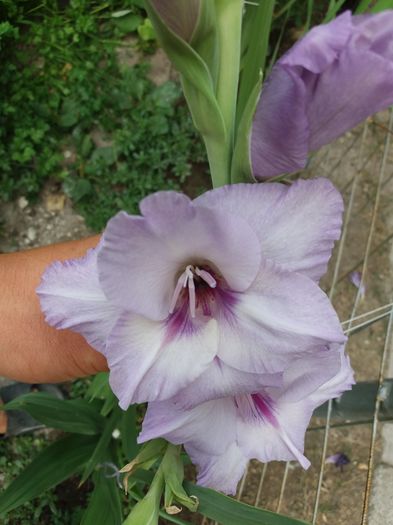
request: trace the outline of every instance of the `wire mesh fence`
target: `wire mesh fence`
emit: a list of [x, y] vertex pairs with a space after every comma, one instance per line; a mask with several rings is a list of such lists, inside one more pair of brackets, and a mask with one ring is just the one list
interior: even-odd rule
[[[312, 467], [304, 472], [296, 462], [263, 464], [252, 460], [238, 488], [237, 499], [250, 504], [286, 514], [313, 524], [355, 525], [368, 523], [374, 469], [381, 452], [381, 441], [379, 435], [380, 419], [389, 419], [390, 415], [380, 411], [392, 382], [384, 382], [389, 366], [392, 350], [393, 304], [392, 266], [393, 218], [393, 113], [389, 111], [379, 114], [316, 154], [311, 160], [307, 169], [301, 176], [313, 177], [324, 176], [329, 178], [342, 193], [345, 203], [344, 225], [341, 239], [337, 245], [327, 275], [321, 283], [331, 299], [343, 323], [343, 328], [349, 338], [347, 348], [358, 382], [372, 382], [371, 396], [366, 413], [353, 410], [350, 418], [347, 413], [338, 418], [333, 402], [318, 413], [324, 417], [313, 417], [306, 439], [305, 455], [312, 461]], [[336, 465], [326, 459], [340, 453], [350, 461]], [[362, 405], [363, 390], [356, 390], [351, 399], [358, 407]], [[217, 525], [205, 518], [201, 525]]]

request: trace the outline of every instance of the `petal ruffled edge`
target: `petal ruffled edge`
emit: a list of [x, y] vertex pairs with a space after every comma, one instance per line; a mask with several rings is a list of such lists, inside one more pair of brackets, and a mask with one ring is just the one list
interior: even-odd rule
[[325, 272], [335, 242], [340, 236], [344, 206], [342, 196], [328, 179], [319, 178], [311, 180], [299, 180], [288, 186], [278, 183], [250, 184], [239, 184], [226, 186], [206, 192], [195, 200], [201, 205], [222, 210], [246, 220], [258, 237], [261, 247], [261, 252], [264, 259], [270, 259], [281, 265], [284, 269], [301, 273], [317, 281]]
[[97, 269], [97, 247], [88, 251], [84, 257], [67, 260], [63, 262], [57, 261], [50, 265], [42, 275], [41, 282], [36, 290], [46, 322], [57, 329], [70, 329], [82, 335], [93, 348], [104, 353], [107, 338], [122, 311], [110, 302], [106, 297], [100, 286]]

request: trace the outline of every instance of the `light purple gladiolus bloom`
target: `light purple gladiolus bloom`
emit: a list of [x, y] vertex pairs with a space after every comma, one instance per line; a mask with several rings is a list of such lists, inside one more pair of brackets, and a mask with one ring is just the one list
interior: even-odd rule
[[131, 216], [122, 211], [109, 221], [98, 247], [81, 259], [51, 265], [44, 274], [38, 290], [42, 308], [49, 324], [81, 333], [91, 345], [106, 356], [110, 370], [110, 385], [125, 410], [131, 403], [169, 399], [183, 390], [185, 404], [192, 406], [208, 399], [240, 392], [254, 392], [263, 386], [279, 386], [282, 382], [282, 374], [291, 362], [303, 355], [308, 356], [327, 343], [343, 343], [345, 339], [338, 319], [328, 299], [316, 284], [325, 271], [334, 242], [339, 237], [343, 206], [341, 196], [327, 179], [294, 182], [290, 187], [280, 184], [239, 184], [212, 190], [192, 201], [184, 195], [173, 192], [159, 192], [144, 199], [140, 204], [141, 216]]
[[143, 442], [160, 436], [175, 444], [183, 444], [192, 461], [198, 466], [198, 483], [234, 495], [238, 483], [244, 472], [248, 459], [255, 458], [263, 462], [274, 460], [297, 460], [306, 470], [311, 462], [303, 455], [305, 432], [314, 409], [329, 399], [339, 396], [344, 390], [349, 390], [354, 383], [352, 369], [342, 347], [328, 350], [322, 349], [312, 355], [295, 360], [284, 372], [282, 387], [267, 387], [256, 393], [246, 393], [225, 398], [212, 400], [190, 409], [185, 409], [173, 400], [149, 403], [139, 440]]
[[286, 53], [275, 65], [263, 88], [254, 119], [251, 136], [251, 159], [253, 175], [257, 178], [266, 178], [304, 168], [309, 153], [330, 142], [372, 114], [393, 104], [393, 11], [389, 10], [373, 15], [353, 16], [347, 11], [328, 24], [315, 27]]

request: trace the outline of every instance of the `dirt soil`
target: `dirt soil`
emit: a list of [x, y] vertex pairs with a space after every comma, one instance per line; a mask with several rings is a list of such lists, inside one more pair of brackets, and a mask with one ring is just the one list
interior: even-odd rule
[[[392, 274], [392, 260], [393, 214], [392, 205], [393, 183], [393, 148], [388, 154], [374, 231], [371, 238], [370, 253], [366, 268], [362, 268], [377, 192], [377, 188], [389, 115], [383, 112], [369, 122], [367, 135], [362, 142], [363, 126], [344, 136], [333, 145], [320, 151], [311, 161], [305, 176], [328, 176], [343, 194], [347, 209], [353, 181], [357, 179], [352, 211], [350, 215], [344, 248], [333, 298], [334, 304], [342, 321], [350, 317], [357, 291], [348, 276], [354, 270], [363, 271], [365, 279], [365, 293], [356, 310], [357, 315], [391, 302], [393, 293]], [[342, 470], [331, 464], [326, 464], [317, 523], [333, 525], [356, 525], [360, 523], [367, 473], [371, 424], [332, 429], [329, 433], [328, 456], [342, 451], [352, 460]], [[49, 185], [45, 190], [39, 203], [31, 204], [22, 196], [17, 201], [0, 207], [2, 222], [0, 244], [0, 251], [7, 252], [85, 236], [90, 233], [82, 217], [75, 213], [69, 200], [57, 189]], [[309, 431], [306, 440], [306, 454], [312, 462], [311, 468], [305, 473], [297, 463], [289, 464], [285, 489], [279, 502], [285, 468], [285, 463], [272, 462], [267, 467], [258, 505], [276, 511], [279, 504], [281, 513], [311, 521], [321, 458], [323, 431]], [[377, 380], [381, 356], [384, 345], [387, 323], [386, 318], [351, 337], [347, 348], [358, 381]], [[242, 492], [242, 500], [254, 506], [263, 466], [254, 460], [250, 466]], [[324, 288], [329, 291], [337, 257], [337, 245], [328, 275], [323, 281]], [[313, 421], [311, 427], [320, 425], [321, 421]]]

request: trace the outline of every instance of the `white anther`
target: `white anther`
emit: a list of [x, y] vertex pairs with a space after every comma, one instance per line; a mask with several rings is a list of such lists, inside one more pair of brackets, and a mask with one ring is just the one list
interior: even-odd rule
[[191, 271], [188, 277], [188, 281], [189, 301], [189, 305], [190, 309], [191, 317], [195, 318], [196, 306], [196, 302], [195, 287], [194, 280], [192, 272]]
[[170, 313], [172, 314], [174, 310], [180, 294], [183, 287], [187, 286], [188, 275], [184, 271], [180, 276], [177, 282], [174, 293], [173, 292], [172, 300], [170, 305], [169, 312]]
[[195, 273], [205, 281], [211, 288], [215, 288], [217, 284], [217, 283], [213, 276], [208, 272], [206, 270], [200, 269], [198, 267], [195, 269]]
[[181, 293], [182, 289], [188, 287], [189, 305], [191, 317], [195, 317], [196, 313], [196, 296], [194, 278], [194, 273], [202, 279], [212, 288], [216, 287], [217, 283], [213, 276], [207, 271], [191, 265], [188, 265], [185, 270], [178, 279], [172, 298], [169, 310], [170, 315], [174, 312], [177, 302]]
[[183, 274], [184, 276], [185, 274], [185, 279], [183, 285], [184, 288], [188, 287], [187, 286], [188, 280], [191, 278], [193, 278], [193, 267], [190, 265], [188, 265], [185, 270]]

